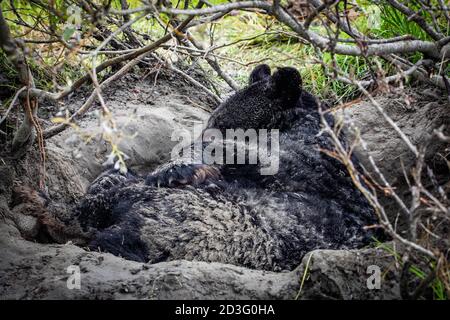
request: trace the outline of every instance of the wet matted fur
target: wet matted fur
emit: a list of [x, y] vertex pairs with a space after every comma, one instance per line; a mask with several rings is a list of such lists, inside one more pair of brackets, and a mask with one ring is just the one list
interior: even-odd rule
[[[272, 176], [260, 176], [258, 165], [220, 166], [196, 165], [169, 163], [157, 170], [145, 179], [129, 173], [125, 177], [114, 171], [108, 171], [95, 180], [75, 212], [85, 230], [94, 231], [94, 236], [89, 246], [94, 250], [101, 250], [133, 260], [152, 263], [180, 259], [228, 263], [256, 269], [273, 270], [291, 270], [299, 264], [304, 254], [314, 249], [340, 249], [357, 248], [368, 244], [377, 233], [364, 227], [377, 223], [374, 212], [360, 192], [355, 188], [343, 165], [319, 150], [333, 148], [327, 135], [320, 135], [320, 117], [315, 97], [301, 89], [301, 79], [294, 79], [298, 89], [276, 85], [289, 83], [290, 77], [299, 74], [291, 68], [281, 69], [272, 76], [266, 67], [257, 67], [250, 80], [251, 84], [222, 104], [212, 116], [211, 123], [215, 123], [222, 117], [228, 127], [233, 128], [232, 118], [225, 113], [228, 109], [238, 118], [236, 100], [242, 110], [250, 110], [256, 107], [265, 109], [266, 118], [257, 118], [256, 128], [280, 128], [280, 168], [278, 173]], [[175, 179], [184, 180], [176, 187], [168, 187], [163, 181], [171, 181], [175, 172]], [[242, 117], [237, 122], [236, 127], [241, 127]], [[261, 99], [261, 89], [266, 95]], [[163, 183], [156, 186], [155, 180]]]

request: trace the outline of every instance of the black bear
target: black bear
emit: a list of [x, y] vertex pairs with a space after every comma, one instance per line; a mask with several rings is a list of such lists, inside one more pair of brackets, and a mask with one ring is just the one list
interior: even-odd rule
[[[315, 98], [307, 92], [302, 90], [302, 82], [300, 74], [296, 69], [289, 67], [279, 68], [272, 76], [269, 66], [263, 64], [256, 67], [249, 76], [249, 86], [236, 93], [223, 103], [213, 112], [209, 119], [204, 132], [211, 129], [220, 130], [225, 136], [226, 130], [235, 129], [283, 129], [291, 125], [299, 110], [317, 109]], [[157, 186], [175, 186], [185, 184], [197, 185], [207, 184], [222, 178], [222, 165], [206, 165], [204, 160], [193, 164], [191, 158], [188, 162], [177, 159], [169, 163], [162, 165], [146, 178], [147, 184]], [[229, 165], [225, 168], [229, 173], [233, 171], [242, 174], [255, 171], [256, 168], [247, 166], [237, 168]], [[203, 145], [208, 144], [202, 140]], [[222, 149], [226, 145], [220, 145]], [[203, 133], [201, 139], [205, 137]]]
[[[77, 217], [84, 229], [94, 233], [89, 248], [108, 252], [133, 260], [152, 263], [180, 259], [228, 263], [256, 269], [279, 271], [294, 269], [307, 252], [316, 249], [341, 249], [356, 248], [367, 245], [376, 234], [373, 228], [364, 228], [377, 222], [373, 210], [364, 197], [354, 186], [344, 166], [320, 150], [334, 147], [328, 136], [320, 133], [321, 123], [317, 99], [302, 88], [300, 74], [294, 68], [281, 68], [272, 75], [268, 66], [260, 65], [251, 73], [248, 86], [231, 97], [214, 111], [207, 127], [223, 130], [233, 128], [279, 129], [279, 170], [274, 175], [261, 175], [259, 171], [261, 163], [239, 165], [171, 162], [162, 166], [145, 178], [130, 174], [124, 176], [117, 172], [107, 171], [94, 181], [76, 211]], [[332, 124], [333, 119], [329, 114], [326, 119]], [[210, 184], [218, 186], [211, 191]]]

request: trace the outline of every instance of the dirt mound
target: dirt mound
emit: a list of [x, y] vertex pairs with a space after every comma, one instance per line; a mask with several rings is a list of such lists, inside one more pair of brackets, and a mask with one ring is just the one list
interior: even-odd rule
[[[208, 96], [198, 92], [194, 95], [188, 92], [190, 86], [181, 79], [171, 76], [160, 75], [157, 82], [147, 78], [143, 79], [133, 75], [127, 75], [105, 90], [103, 94], [107, 105], [110, 109], [119, 131], [123, 132], [123, 138], [118, 145], [119, 149], [129, 156], [127, 164], [130, 168], [139, 172], [148, 172], [161, 163], [168, 160], [170, 152], [177, 141], [172, 141], [171, 136], [174, 131], [181, 132], [191, 132], [194, 124], [206, 121], [214, 105]], [[111, 150], [111, 146], [101, 139], [99, 132], [99, 120], [98, 113], [94, 107], [79, 123], [84, 135], [93, 135], [93, 139], [88, 141], [73, 130], [68, 130], [50, 140], [49, 143], [69, 152], [69, 157], [76, 159], [76, 165], [79, 175], [85, 186], [99, 175], [104, 169], [103, 164]], [[78, 96], [74, 96], [66, 103], [71, 111], [76, 110], [84, 100]]]
[[[400, 298], [398, 274], [393, 256], [385, 251], [375, 249], [353, 250], [315, 250], [311, 259], [306, 255], [299, 267], [292, 271], [278, 273], [254, 270], [218, 263], [177, 261], [148, 264], [131, 261], [105, 253], [91, 252], [72, 244], [44, 244], [23, 240], [23, 229], [32, 229], [38, 222], [26, 212], [11, 211], [12, 182], [37, 188], [38, 154], [33, 150], [24, 160], [0, 166], [0, 269], [0, 298], [5, 299], [88, 299], [96, 298], [171, 299], [221, 298], [226, 299], [257, 299], [328, 298], [361, 299]], [[148, 80], [130, 78], [121, 80], [104, 92], [105, 96], [121, 127], [129, 133], [138, 132], [136, 139], [124, 140], [121, 146], [131, 157], [130, 167], [140, 171], [150, 170], [167, 159], [171, 146], [167, 141], [172, 129], [190, 130], [192, 122], [206, 120], [211, 105], [206, 96], [188, 94], [190, 86], [170, 79], [159, 86]], [[64, 221], [67, 212], [85, 190], [86, 186], [103, 170], [102, 164], [109, 151], [107, 146], [97, 143], [95, 139], [87, 143], [70, 129], [47, 142], [48, 162], [48, 195], [53, 205], [50, 209]], [[408, 153], [368, 103], [362, 103], [349, 109], [351, 118], [360, 125], [374, 155], [391, 179], [398, 179], [399, 173], [394, 165], [400, 156], [408, 162]], [[391, 97], [376, 97], [414, 141], [426, 138], [423, 134], [442, 124], [448, 123], [447, 112], [442, 112], [445, 104], [436, 99], [427, 102], [423, 94], [415, 94], [419, 102], [411, 105], [413, 110], [397, 105]], [[367, 285], [367, 267], [377, 264], [386, 276], [382, 279], [381, 290], [368, 290]], [[81, 271], [81, 288], [71, 290], [66, 286], [70, 275], [68, 267]], [[79, 124], [81, 128], [87, 128], [98, 122], [94, 109]], [[65, 103], [68, 109], [75, 110], [83, 101], [81, 93], [72, 97]], [[306, 278], [299, 294], [302, 278]], [[440, 146], [433, 150], [442, 150]]]
[[[448, 153], [450, 145], [432, 137], [434, 130], [443, 127], [446, 134], [450, 134], [450, 107], [446, 97], [442, 92], [428, 88], [421, 87], [412, 89], [402, 89], [398, 91], [376, 96], [376, 100], [389, 116], [409, 139], [417, 146], [426, 146], [427, 162], [440, 171], [446, 168], [445, 158]], [[337, 116], [342, 115], [350, 126], [359, 128], [362, 138], [367, 144], [368, 154], [358, 145], [356, 151], [360, 159], [368, 170], [374, 172], [366, 155], [371, 155], [389, 182], [394, 184], [401, 181], [404, 175], [403, 168], [408, 172], [415, 160], [415, 156], [396, 132], [376, 110], [374, 106], [368, 101], [363, 101], [337, 112]]]
[[[419, 148], [425, 147], [425, 162], [433, 172], [436, 180], [431, 182], [425, 173], [422, 178], [425, 186], [429, 186], [438, 183], [450, 196], [450, 177], [449, 158], [450, 144], [438, 139], [432, 131], [442, 128], [444, 135], [450, 135], [450, 105], [444, 92], [424, 87], [418, 88], [402, 88], [389, 93], [379, 94], [375, 98], [388, 116], [396, 123], [399, 128], [412, 143]], [[399, 135], [369, 101], [362, 101], [336, 113], [337, 116], [343, 116], [349, 128], [348, 133], [351, 138], [357, 127], [367, 146], [367, 151], [360, 145], [356, 146], [355, 151], [364, 167], [375, 181], [383, 185], [378, 174], [370, 162], [369, 155], [373, 158], [378, 168], [400, 197], [409, 203], [411, 194], [406, 177], [412, 182], [411, 171], [416, 164], [416, 157]], [[398, 215], [399, 207], [394, 198], [380, 192], [380, 200], [392, 221], [398, 220], [398, 227], [402, 230], [406, 230], [408, 224], [405, 215]], [[439, 224], [436, 230], [442, 230], [444, 235], [449, 224]], [[443, 244], [438, 246], [444, 248], [448, 247], [448, 237], [442, 237]]]
[[[339, 298], [354, 299], [365, 298], [370, 299], [399, 298], [398, 273], [393, 267], [395, 260], [382, 250], [340, 251], [313, 251], [311, 261], [306, 257], [295, 271], [278, 273], [254, 270], [218, 263], [193, 262], [181, 260], [150, 265], [127, 260], [112, 255], [86, 251], [74, 245], [44, 245], [22, 240], [15, 228], [4, 224], [0, 224], [0, 244], [2, 248], [0, 263], [0, 298], [5, 299], [248, 299], [284, 299]], [[367, 268], [374, 263], [387, 273], [380, 290], [367, 290]], [[79, 270], [80, 274], [80, 287], [69, 289], [68, 284], [72, 283], [70, 277]], [[300, 283], [305, 273], [312, 275], [305, 282], [300, 292]]]

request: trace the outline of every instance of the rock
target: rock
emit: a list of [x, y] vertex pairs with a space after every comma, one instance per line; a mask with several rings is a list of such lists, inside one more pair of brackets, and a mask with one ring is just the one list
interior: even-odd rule
[[[0, 232], [0, 299], [241, 299], [317, 299], [399, 299], [398, 276], [393, 257], [386, 252], [378, 249], [350, 250], [317, 250], [312, 252], [313, 257], [308, 265], [309, 255], [304, 258], [300, 266], [293, 271], [280, 273], [255, 270], [224, 264], [180, 260], [153, 264], [144, 264], [123, 259], [109, 254], [86, 251], [79, 247], [70, 244], [62, 245], [45, 245], [22, 240], [17, 230], [10, 224], [0, 223]], [[370, 264], [379, 266], [382, 274], [380, 290], [371, 290], [367, 288], [367, 268]], [[67, 289], [67, 283], [70, 275], [68, 266], [78, 267], [80, 271], [80, 289]], [[299, 294], [301, 280], [307, 265], [309, 276]]]
[[[0, 243], [2, 247], [0, 263], [0, 299], [122, 299], [126, 298], [133, 299], [292, 299], [298, 289], [299, 272], [277, 273], [252, 270], [225, 264], [200, 262], [178, 261], [148, 265], [122, 259], [112, 255], [86, 251], [74, 245], [44, 245], [22, 240], [15, 228], [3, 222], [0, 226]], [[78, 266], [81, 272], [81, 288], [69, 290], [66, 285], [69, 275], [67, 271], [69, 266]], [[46, 257], [45, 263], [42, 262], [42, 257]], [[137, 273], [132, 270], [142, 270]], [[99, 265], [99, 259], [103, 259]]]
[[[343, 299], [347, 300], [354, 299], [362, 300], [369, 299], [400, 299], [399, 272], [395, 267], [394, 258], [385, 251], [381, 249], [365, 249], [363, 250], [336, 251], [330, 250], [320, 250], [314, 251], [303, 258], [302, 266], [307, 267], [308, 280], [306, 280], [299, 296], [300, 299]], [[375, 288], [369, 290], [368, 283], [373, 284], [368, 278], [374, 274], [371, 268], [374, 268], [380, 271], [380, 285], [379, 289]]]

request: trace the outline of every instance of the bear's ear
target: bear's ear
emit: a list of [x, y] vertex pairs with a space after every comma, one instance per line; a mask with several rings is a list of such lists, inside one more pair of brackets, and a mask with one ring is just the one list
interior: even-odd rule
[[279, 68], [273, 75], [272, 78], [274, 89], [275, 96], [280, 97], [286, 100], [297, 100], [300, 96], [302, 89], [302, 81], [301, 76], [297, 69], [290, 67]]
[[270, 77], [271, 73], [270, 67], [269, 66], [265, 64], [261, 64], [256, 67], [255, 68], [251, 73], [249, 77], [249, 85], [251, 85], [254, 83], [264, 79]]

